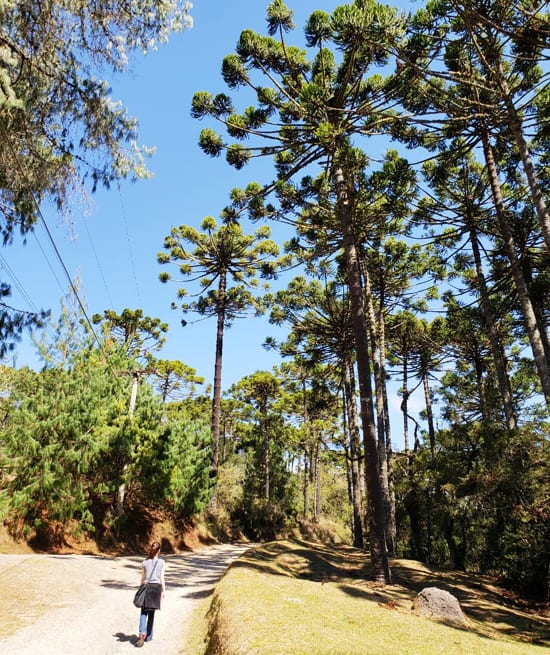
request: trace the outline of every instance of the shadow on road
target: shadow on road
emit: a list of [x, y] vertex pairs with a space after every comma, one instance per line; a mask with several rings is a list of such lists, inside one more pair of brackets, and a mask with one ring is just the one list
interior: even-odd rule
[[[167, 590], [182, 589], [181, 598], [202, 599], [208, 597], [212, 592], [212, 588], [223, 575], [231, 561], [232, 561], [248, 548], [239, 546], [237, 554], [233, 548], [226, 546], [220, 547], [209, 547], [199, 551], [178, 555], [166, 555], [166, 582]], [[120, 590], [132, 590], [137, 588], [139, 580], [141, 562], [143, 558], [137, 557], [132, 559], [125, 567], [130, 569], [135, 567], [135, 582], [129, 583], [119, 579], [103, 579], [100, 584], [104, 587]]]
[[138, 635], [135, 634], [129, 635], [119, 632], [114, 635], [113, 635], [116, 639], [117, 642], [129, 642], [134, 644], [136, 643], [138, 639]]

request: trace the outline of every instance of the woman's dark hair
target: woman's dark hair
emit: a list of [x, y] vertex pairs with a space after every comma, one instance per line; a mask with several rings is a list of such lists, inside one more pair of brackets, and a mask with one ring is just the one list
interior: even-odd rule
[[155, 541], [151, 545], [149, 550], [148, 559], [152, 559], [159, 554], [161, 547], [159, 542]]

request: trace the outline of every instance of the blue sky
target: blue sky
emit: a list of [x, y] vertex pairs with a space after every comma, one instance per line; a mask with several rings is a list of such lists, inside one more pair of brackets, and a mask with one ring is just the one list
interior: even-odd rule
[[[160, 284], [156, 256], [172, 226], [184, 223], [197, 226], [207, 214], [216, 218], [227, 203], [230, 190], [260, 177], [252, 166], [236, 173], [222, 158], [214, 160], [203, 154], [196, 143], [203, 124], [190, 116], [191, 99], [196, 91], [227, 92], [220, 74], [222, 58], [233, 51], [241, 30], [249, 28], [265, 33], [265, 10], [269, 1], [247, 0], [228, 4], [222, 13], [219, 2], [195, 0], [192, 13], [194, 28], [172, 36], [169, 43], [132, 63], [132, 72], [112, 78], [113, 98], [122, 102], [139, 121], [140, 143], [156, 147], [156, 154], [148, 161], [155, 178], [134, 183], [124, 182], [108, 191], [100, 190], [90, 198], [90, 204], [74, 203], [69, 223], [52, 208], [44, 206], [43, 213], [64, 263], [72, 277], [79, 277], [82, 297], [89, 316], [109, 308], [119, 312], [126, 308], [142, 308], [147, 316], [159, 317], [170, 325], [166, 346], [161, 354], [167, 359], [178, 359], [191, 366], [210, 383], [213, 378], [215, 321], [211, 319], [194, 323], [189, 315], [186, 328], [180, 326], [182, 314], [169, 308], [176, 295], [177, 283]], [[68, 281], [43, 228], [39, 227], [24, 248], [19, 242], [1, 250], [2, 278], [13, 285], [11, 304], [23, 309], [51, 308], [53, 317], [58, 317], [61, 297], [67, 293]], [[223, 385], [225, 389], [245, 375], [260, 369], [269, 369], [280, 360], [275, 353], [265, 351], [261, 345], [268, 334], [279, 338], [284, 335], [264, 318], [236, 321], [225, 335]], [[303, 47], [302, 29], [306, 17], [315, 9], [331, 11], [341, 3], [334, 0], [289, 0], [288, 4], [295, 12], [296, 44]], [[26, 339], [16, 352], [15, 366], [39, 366], [33, 345]], [[417, 9], [420, 3], [392, 3], [404, 9]], [[272, 226], [275, 236], [279, 236], [280, 228]], [[14, 277], [6, 276], [6, 263]]]

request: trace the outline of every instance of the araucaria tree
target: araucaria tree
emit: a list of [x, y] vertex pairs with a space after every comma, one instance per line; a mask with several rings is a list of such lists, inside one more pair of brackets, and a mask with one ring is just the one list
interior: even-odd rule
[[[533, 296], [533, 285], [526, 274], [526, 260], [513, 222], [525, 223], [524, 218], [534, 214], [538, 228], [530, 230], [530, 237], [546, 258], [550, 247], [550, 218], [544, 192], [546, 184], [544, 136], [547, 130], [547, 120], [539, 108], [547, 93], [549, 72], [540, 64], [547, 60], [549, 37], [547, 3], [542, 1], [498, 0], [489, 3], [476, 0], [453, 0], [430, 3], [414, 16], [408, 38], [399, 49], [400, 69], [396, 79], [403, 103], [423, 128], [419, 131], [398, 128], [394, 133], [413, 145], [421, 143], [439, 152], [444, 168], [451, 166], [469, 150], [482, 154], [493, 207], [490, 218], [491, 237], [499, 242], [507, 260], [524, 330], [529, 340], [543, 395], [550, 408], [550, 364], [547, 326], [538, 311]], [[500, 385], [509, 406], [510, 400], [500, 364]], [[517, 210], [518, 197], [528, 204], [528, 209], [521, 218]], [[508, 423], [514, 420], [508, 408]], [[509, 191], [518, 186], [518, 194]]]
[[[285, 34], [294, 28], [292, 13], [281, 0], [274, 0], [267, 9], [268, 37], [249, 30], [242, 32], [234, 53], [223, 60], [222, 75], [231, 90], [241, 89], [254, 97], [257, 104], [238, 114], [227, 94], [212, 95], [203, 91], [195, 93], [191, 114], [198, 118], [210, 117], [222, 123], [236, 143], [228, 143], [210, 127], [202, 131], [199, 144], [208, 155], [218, 156], [225, 150], [228, 163], [240, 169], [256, 154], [274, 156], [278, 179], [270, 186], [249, 185], [247, 197], [235, 196], [236, 204], [248, 205], [253, 217], [277, 216], [274, 207], [263, 205], [261, 199], [271, 189], [276, 191], [284, 218], [306, 201], [313, 171], [324, 173], [324, 192], [332, 201], [326, 205], [326, 220], [337, 220], [350, 298], [360, 392], [360, 404], [365, 450], [369, 511], [370, 545], [375, 579], [389, 582], [390, 576], [384, 533], [384, 508], [379, 468], [371, 382], [372, 361], [369, 351], [368, 330], [355, 226], [357, 203], [357, 182], [369, 160], [355, 145], [355, 137], [377, 133], [389, 116], [382, 111], [384, 82], [380, 75], [372, 75], [372, 69], [387, 62], [387, 43], [398, 36], [403, 26], [395, 10], [375, 2], [359, 0], [336, 8], [332, 15], [319, 10], [312, 13], [305, 27], [306, 45], [317, 50], [313, 61], [308, 61], [306, 51], [286, 44]], [[247, 147], [239, 142], [247, 139], [256, 141]], [[294, 179], [304, 175], [301, 185]]]
[[[213, 316], [217, 317], [214, 382], [212, 409], [212, 424], [213, 446], [212, 475], [216, 477], [219, 463], [219, 446], [221, 403], [221, 385], [224, 329], [236, 319], [253, 313], [260, 314], [264, 311], [261, 295], [256, 297], [252, 291], [258, 287], [258, 277], [269, 278], [276, 276], [278, 248], [270, 238], [270, 230], [266, 227], [258, 229], [254, 234], [246, 235], [238, 223], [231, 222], [219, 227], [213, 218], [207, 216], [202, 223], [202, 232], [186, 225], [173, 228], [170, 235], [165, 238], [164, 251], [158, 254], [158, 262], [162, 265], [175, 264], [182, 280], [199, 283], [199, 291], [190, 295], [184, 287], [178, 290], [178, 298], [182, 299], [189, 295], [197, 299], [189, 303], [171, 304], [174, 309], [181, 308], [184, 313], [195, 312], [206, 317]], [[164, 270], [159, 276], [162, 283], [172, 279], [171, 274]]]

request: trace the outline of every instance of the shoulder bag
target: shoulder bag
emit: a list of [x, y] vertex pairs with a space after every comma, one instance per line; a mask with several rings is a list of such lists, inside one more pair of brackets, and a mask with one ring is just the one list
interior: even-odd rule
[[139, 586], [134, 596], [133, 603], [135, 606], [141, 608], [143, 606], [145, 599], [147, 587], [150, 581], [153, 576], [156, 566], [158, 562], [158, 558], [154, 565], [148, 580]]

